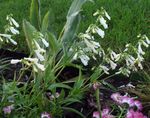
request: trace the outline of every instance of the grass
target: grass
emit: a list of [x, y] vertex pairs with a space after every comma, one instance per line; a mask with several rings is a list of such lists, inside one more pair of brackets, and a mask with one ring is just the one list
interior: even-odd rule
[[[149, 13], [150, 1], [148, 0], [95, 0], [95, 3], [88, 2], [83, 8], [81, 25], [79, 31], [85, 31], [89, 24], [93, 22], [94, 19], [92, 15], [93, 13], [94, 12], [102, 6], [107, 10], [110, 15], [112, 19], [109, 23], [109, 28], [106, 32], [106, 36], [104, 41], [102, 41], [104, 46], [110, 46], [113, 48], [119, 48], [123, 47], [126, 43], [134, 43], [138, 42], [136, 37], [139, 33], [144, 34], [145, 34], [150, 37], [149, 32], [150, 32], [149, 27], [150, 27], [149, 20]], [[0, 31], [2, 31], [3, 27], [6, 23], [5, 19], [6, 15], [12, 13], [20, 24], [21, 24], [23, 18], [29, 19], [29, 13], [30, 1], [28, 0], [9, 0], [3, 1], [5, 0], [0, 0], [1, 4], [0, 5], [0, 15], [1, 13], [0, 22]], [[53, 25], [55, 32], [56, 36], [60, 32], [65, 23], [66, 19], [65, 17], [72, 1], [73, 0], [41, 0], [41, 8], [42, 18], [46, 12], [49, 8], [52, 9], [53, 13], [55, 13], [51, 15], [54, 16], [54, 21]]]

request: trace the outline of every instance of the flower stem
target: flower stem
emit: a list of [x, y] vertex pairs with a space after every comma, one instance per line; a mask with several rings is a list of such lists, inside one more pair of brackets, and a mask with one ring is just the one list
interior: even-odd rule
[[100, 93], [99, 89], [96, 89], [96, 97], [98, 109], [100, 116], [100, 118], [102, 118], [101, 110], [100, 99], [100, 94], [98, 93]]

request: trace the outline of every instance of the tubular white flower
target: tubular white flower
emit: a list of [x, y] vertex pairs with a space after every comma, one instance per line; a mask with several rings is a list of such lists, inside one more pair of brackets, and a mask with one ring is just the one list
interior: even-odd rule
[[88, 61], [91, 59], [86, 55], [80, 55], [79, 57], [84, 66], [87, 66], [88, 65]]
[[16, 59], [12, 59], [10, 63], [12, 64], [16, 64], [22, 61], [23, 60]]
[[109, 69], [109, 68], [105, 66], [101, 65], [100, 64], [100, 68], [105, 72], [103, 73], [109, 74], [109, 71], [108, 73]]
[[111, 21], [111, 18], [107, 12], [105, 11], [104, 10], [105, 15], [109, 21], [110, 19]]
[[101, 29], [97, 27], [96, 28], [95, 30], [101, 38], [104, 38], [105, 32]]
[[12, 24], [13, 23], [15, 26], [16, 27], [17, 27], [18, 29], [19, 25], [11, 16], [10, 20]]
[[10, 33], [17, 35], [15, 34], [19, 34], [19, 31], [14, 28], [15, 27], [11, 27], [8, 29], [12, 32]]
[[150, 44], [150, 41], [146, 35], [145, 37], [147, 44]]
[[36, 68], [38, 68], [43, 71], [45, 71], [45, 69], [44, 65], [37, 63], [34, 64], [38, 67]]
[[84, 39], [85, 43], [90, 50], [91, 50], [96, 54], [98, 54], [98, 51], [96, 49], [101, 46], [100, 45], [98, 42], [93, 41], [89, 41], [86, 39]]
[[49, 47], [49, 43], [43, 38], [42, 37], [42, 41], [45, 46], [45, 47]]
[[40, 61], [44, 61], [45, 60], [43, 55], [39, 53], [41, 53], [41, 51], [39, 50], [35, 50], [35, 53], [38, 58]]
[[141, 47], [141, 43], [139, 41], [138, 46], [138, 53], [144, 55], [145, 53], [142, 49]]
[[9, 40], [12, 44], [17, 45], [17, 42], [12, 39], [13, 38], [8, 38]]
[[111, 60], [109, 60], [110, 65], [113, 71], [115, 68], [116, 70], [117, 64], [115, 63]]
[[25, 60], [35, 63], [39, 62], [38, 61], [38, 59], [36, 58], [24, 58]]
[[100, 22], [105, 29], [108, 29], [108, 26], [105, 19], [101, 16], [99, 20], [100, 20]]
[[149, 46], [146, 42], [142, 40], [143, 41], [141, 41], [144, 46], [148, 48]]

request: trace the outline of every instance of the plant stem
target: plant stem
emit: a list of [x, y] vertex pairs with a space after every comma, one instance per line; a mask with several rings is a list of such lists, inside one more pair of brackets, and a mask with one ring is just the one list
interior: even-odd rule
[[96, 89], [96, 97], [98, 109], [100, 116], [100, 118], [102, 118], [101, 110], [100, 99], [100, 94], [98, 93], [100, 93], [99, 89], [100, 88]]

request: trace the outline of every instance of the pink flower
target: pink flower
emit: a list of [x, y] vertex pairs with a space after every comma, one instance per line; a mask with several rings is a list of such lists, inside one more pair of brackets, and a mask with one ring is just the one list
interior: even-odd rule
[[98, 111], [94, 111], [96, 112], [93, 112], [93, 118], [100, 118], [100, 115]]
[[144, 116], [141, 112], [137, 111], [135, 111], [132, 109], [128, 111], [126, 117], [127, 118], [147, 118], [147, 116]]
[[112, 99], [116, 102], [120, 104], [124, 104], [125, 103], [129, 105], [129, 107], [133, 107], [136, 106], [138, 110], [142, 111], [140, 110], [142, 110], [142, 105], [140, 101], [136, 100], [133, 99], [133, 98], [126, 96], [127, 95], [122, 96], [118, 93], [113, 93], [111, 96]]
[[120, 93], [113, 93], [111, 96], [112, 99], [118, 103], [121, 103], [122, 101], [122, 95], [121, 97]]
[[121, 103], [123, 104], [126, 103], [130, 106], [128, 107], [132, 107], [136, 104], [134, 104], [134, 99], [127, 96], [123, 96], [122, 99]]
[[52, 118], [50, 114], [46, 112], [45, 112], [41, 114], [41, 118]]
[[10, 106], [7, 106], [3, 108], [4, 114], [10, 114], [13, 109], [14, 109], [13, 105], [8, 105]]
[[[102, 112], [102, 118], [114, 118], [114, 116], [109, 113], [109, 109], [103, 109]], [[100, 115], [98, 111], [94, 111], [96, 112], [93, 112], [93, 118], [100, 118]]]
[[141, 111], [143, 107], [142, 106], [141, 102], [137, 100], [136, 101], [135, 99], [134, 104], [137, 108], [137, 109]]

